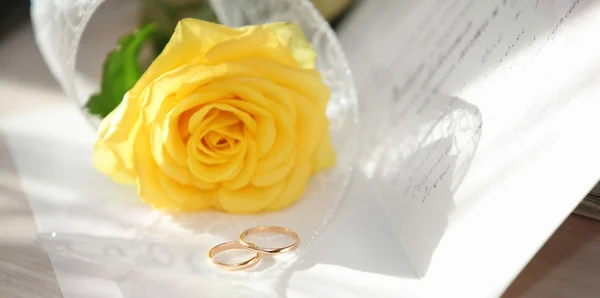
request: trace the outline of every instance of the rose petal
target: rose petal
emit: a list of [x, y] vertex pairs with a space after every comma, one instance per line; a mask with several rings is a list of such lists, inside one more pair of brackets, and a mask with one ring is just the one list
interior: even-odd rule
[[134, 161], [136, 170], [140, 171], [137, 178], [138, 194], [144, 201], [151, 205], [156, 209], [181, 210], [185, 210], [189, 211], [206, 209], [214, 206], [216, 192], [203, 192], [192, 187], [183, 186], [163, 175], [154, 161], [149, 144], [150, 140], [146, 128], [142, 128], [135, 139], [135, 152]]
[[[275, 103], [282, 107], [285, 110], [287, 119], [291, 124], [296, 123], [296, 107], [290, 97], [290, 91], [293, 92], [293, 90], [290, 90], [277, 85], [272, 82], [259, 77], [240, 76], [240, 77], [231, 78], [222, 82], [230, 85], [243, 86], [251, 90], [254, 90], [261, 93], [268, 102], [260, 101], [253, 102], [264, 110], [270, 111], [268, 109], [271, 104]], [[269, 104], [267, 105], [259, 105], [262, 104]]]
[[226, 149], [229, 145], [229, 138], [227, 138], [219, 133], [213, 130], [210, 130], [204, 137], [205, 142], [212, 150], [220, 155], [221, 155], [221, 150]]
[[296, 106], [297, 112], [297, 119], [295, 129], [297, 139], [296, 146], [296, 163], [301, 164], [308, 162], [309, 160], [314, 154], [323, 137], [323, 135], [327, 128], [328, 123], [325, 113], [318, 113], [316, 106], [310, 103], [311, 102], [299, 94], [290, 92], [290, 97]]
[[150, 83], [144, 93], [142, 105], [142, 113], [147, 124], [151, 124], [155, 121], [156, 115], [163, 105], [173, 106], [179, 101], [174, 95], [181, 86], [185, 80], [183, 78], [193, 75], [198, 67], [194, 65], [185, 65], [162, 75], [161, 78]]
[[[119, 164], [121, 169], [117, 175], [134, 177], [135, 175], [133, 168], [133, 144], [132, 140], [139, 123], [138, 118], [140, 107], [139, 101], [132, 99], [125, 95], [123, 100], [119, 106], [103, 119], [101, 123], [98, 139], [100, 143], [97, 149], [110, 150], [113, 157], [117, 159], [114, 163]], [[105, 158], [110, 156], [105, 154]]]
[[[187, 151], [183, 134], [189, 134], [189, 121], [192, 115], [201, 108], [204, 104], [227, 98], [232, 98], [233, 94], [225, 92], [216, 92], [212, 93], [197, 93], [189, 96], [178, 102], [168, 114], [163, 123], [163, 134], [162, 138], [165, 147], [170, 156], [180, 165], [184, 166], [187, 165]], [[184, 112], [189, 114], [184, 116]]]
[[283, 87], [293, 90], [301, 94], [305, 97], [314, 101], [320, 111], [324, 111], [330, 96], [330, 90], [324, 83], [319, 72], [313, 69], [304, 69], [292, 68], [264, 59], [247, 59], [236, 61], [236, 63], [249, 69], [256, 73], [258, 77], [261, 77]]
[[336, 164], [336, 153], [332, 143], [330, 134], [326, 132], [318, 147], [313, 158], [312, 163], [313, 173], [319, 172]]
[[266, 110], [261, 108], [254, 104], [240, 100], [224, 100], [220, 102], [246, 112], [255, 119], [257, 128], [253, 135], [257, 143], [257, 153], [259, 158], [264, 157], [270, 150], [275, 140], [276, 136], [275, 122], [272, 115]]
[[133, 97], [137, 98], [148, 85], [163, 74], [185, 65], [205, 62], [204, 58], [209, 50], [218, 44], [235, 38], [252, 30], [261, 31], [271, 30], [279, 43], [283, 47], [287, 47], [298, 64], [304, 68], [314, 68], [315, 54], [302, 32], [296, 25], [288, 23], [275, 23], [259, 26], [253, 26], [234, 28], [190, 18], [185, 18], [178, 23], [170, 40], [163, 50], [130, 91]]
[[235, 190], [233, 190], [226, 188], [220, 188], [218, 191], [218, 201], [223, 210], [227, 212], [238, 213], [255, 213], [263, 210], [274, 202], [281, 194], [285, 186], [285, 180], [266, 187], [258, 187], [251, 185]]
[[122, 184], [135, 184], [135, 174], [130, 172], [120, 161], [117, 155], [105, 144], [103, 140], [99, 140], [95, 143], [94, 148], [93, 163], [99, 172], [103, 174], [112, 178], [116, 182]]
[[202, 131], [198, 130], [191, 137], [187, 144], [188, 154], [188, 167], [192, 174], [200, 180], [209, 183], [218, 183], [232, 179], [242, 170], [245, 151], [247, 145], [245, 142], [241, 142], [241, 146], [243, 146], [238, 154], [220, 164], [207, 164], [195, 159], [193, 152], [197, 150], [197, 143], [200, 139], [202, 135]]
[[257, 173], [263, 173], [271, 171], [283, 163], [295, 146], [294, 129], [294, 125], [285, 110], [277, 103], [265, 97], [262, 93], [244, 86], [232, 84], [230, 79], [224, 82], [213, 83], [204, 87], [202, 90], [211, 91], [215, 88], [223, 88], [223, 84], [227, 83], [228, 91], [238, 95], [241, 100], [255, 105], [271, 113], [275, 121], [275, 125], [276, 137], [269, 151], [259, 161], [257, 168]]
[[244, 130], [244, 140], [247, 145], [244, 160], [244, 166], [241, 172], [237, 176], [232, 179], [228, 181], [223, 182], [222, 186], [231, 190], [236, 190], [248, 185], [256, 170], [257, 162], [257, 147], [255, 142], [248, 131], [249, 130]]
[[[175, 93], [175, 97], [179, 102], [191, 94], [202, 92], [198, 89], [210, 83], [240, 76], [257, 76], [258, 74], [253, 70], [243, 65], [236, 63], [224, 63], [217, 65], [202, 65], [200, 64], [194, 65], [190, 72], [185, 74], [188, 75], [176, 91]], [[227, 90], [223, 89], [219, 91], [226, 92]]]
[[251, 183], [256, 186], [260, 187], [264, 187], [274, 183], [278, 181], [285, 180], [285, 178], [292, 170], [295, 164], [296, 158], [295, 159], [296, 154], [295, 150], [290, 153], [287, 159], [285, 159], [283, 163], [279, 165], [275, 168], [269, 171], [257, 171], [252, 179]]
[[[320, 127], [326, 120], [324, 113], [317, 112], [315, 105], [301, 95], [292, 90], [286, 89], [276, 85], [264, 79], [248, 77], [241, 77], [232, 79], [227, 81], [236, 84], [259, 90], [266, 96], [282, 104], [287, 105], [286, 110], [294, 114], [297, 142], [296, 141], [298, 162], [304, 163], [313, 153], [321, 137], [318, 133]], [[285, 99], [280, 95], [286, 95]]]
[[126, 94], [120, 104], [109, 114], [110, 116], [105, 117], [102, 122], [100, 131], [104, 131], [103, 136], [104, 139], [111, 143], [130, 143], [133, 128], [137, 125], [141, 106], [141, 102], [139, 100], [132, 98]]
[[286, 180], [286, 185], [284, 189], [278, 198], [270, 205], [265, 210], [272, 211], [279, 210], [284, 208], [288, 206], [293, 202], [297, 200], [303, 193], [306, 187], [309, 178], [311, 173], [311, 168], [310, 164], [304, 164], [300, 165], [297, 165], [294, 169], [288, 176]]
[[194, 178], [186, 167], [180, 165], [175, 162], [166, 151], [161, 140], [161, 134], [162, 134], [160, 125], [156, 122], [152, 127], [152, 134], [150, 142], [150, 146], [152, 154], [156, 164], [160, 169], [163, 172], [171, 178], [183, 184], [192, 185], [194, 180]]
[[264, 26], [272, 30], [281, 44], [289, 50], [294, 58], [302, 68], [314, 68], [315, 66], [316, 54], [311, 45], [302, 31], [296, 24], [287, 22], [286, 23], [279, 22], [266, 24]]
[[151, 83], [164, 74], [182, 66], [202, 62], [203, 58], [208, 50], [216, 44], [225, 40], [233, 38], [243, 33], [246, 29], [236, 29], [213, 23], [189, 18], [179, 21], [173, 34], [168, 43], [163, 50], [130, 91], [133, 97], [139, 97], [143, 90]]
[[[198, 88], [208, 83], [219, 80], [242, 75], [255, 75], [255, 73], [245, 66], [230, 63], [214, 66], [192, 64], [184, 65], [169, 72], [165, 73], [156, 80], [149, 84], [143, 94], [142, 109], [144, 116], [147, 121], [152, 122], [161, 106], [165, 104], [172, 105], [181, 101], [191, 95], [198, 92]], [[221, 90], [213, 90], [227, 92], [226, 88]]]
[[[186, 147], [186, 154], [187, 158], [186, 163], [186, 169], [189, 165], [189, 159], [196, 160], [202, 163], [209, 164], [221, 164], [227, 162], [227, 158], [213, 153], [209, 148], [205, 148], [202, 143], [202, 139], [208, 131], [205, 127], [219, 115], [219, 110], [208, 107], [204, 107], [193, 114], [204, 119], [204, 120], [190, 137], [188, 140]], [[192, 150], [195, 146], [197, 150]]]
[[173, 160], [166, 150], [162, 141], [162, 128], [160, 124], [164, 122], [167, 112], [171, 107], [167, 105], [163, 105], [157, 114], [156, 122], [151, 127], [151, 136], [149, 142], [153, 158], [156, 164], [165, 175], [181, 184], [188, 185], [194, 185], [203, 190], [210, 190], [216, 188], [216, 185], [215, 185], [198, 180], [188, 169], [187, 164], [183, 167]]
[[286, 46], [279, 42], [278, 38], [270, 28], [258, 26], [249, 27], [249, 30], [238, 36], [220, 43], [216, 45], [206, 52], [205, 63], [213, 65], [250, 58], [263, 58], [278, 62], [284, 65], [292, 67], [300, 67], [300, 66]]
[[[215, 150], [209, 144], [205, 144], [204, 139], [213, 132], [220, 130], [230, 138], [239, 142], [244, 140], [242, 134], [243, 127], [239, 119], [232, 113], [218, 109], [214, 106], [206, 106], [197, 113], [201, 113], [208, 109], [212, 115], [210, 119], [205, 119], [198, 124], [195, 133], [194, 140], [187, 141], [195, 143], [198, 151], [191, 151], [192, 154], [201, 162], [209, 165], [226, 163], [229, 159], [229, 157]], [[234, 152], [240, 152], [242, 146], [237, 144]]]
[[227, 152], [223, 151], [222, 154], [227, 155], [231, 155], [235, 154], [240, 151], [240, 145], [243, 141], [251, 139], [245, 136], [245, 129], [241, 123], [236, 123], [236, 124], [220, 127], [215, 130], [219, 134], [226, 138], [229, 143], [229, 148]]
[[139, 134], [136, 137], [134, 146], [136, 153], [134, 156], [134, 163], [137, 171], [139, 171], [137, 179], [137, 185], [138, 195], [147, 203], [158, 209], [177, 207], [168, 197], [161, 188], [157, 176], [158, 168], [154, 162], [150, 148], [148, 144], [150, 140], [144, 129], [141, 129]]
[[[196, 145], [200, 152], [217, 160], [224, 160], [226, 163], [229, 154], [222, 154], [222, 148], [217, 148], [212, 144], [211, 144], [209, 139], [216, 138], [215, 143], [219, 141], [217, 140], [224, 137], [214, 130], [207, 128], [201, 135], [199, 140]], [[226, 137], [229, 141], [227, 142], [235, 142], [236, 150], [238, 153], [240, 150], [239, 145], [244, 141], [242, 135], [243, 126], [239, 123], [223, 127], [216, 128], [223, 130], [227, 136]], [[206, 164], [217, 164], [222, 162], [210, 162], [210, 161]]]
[[135, 176], [130, 173], [123, 165], [119, 163], [119, 159], [114, 153], [104, 142], [100, 140], [95, 144], [94, 148], [93, 163], [100, 173], [110, 177], [116, 182], [122, 184], [135, 184]]
[[[245, 127], [251, 131], [251, 133], [256, 134], [257, 132], [257, 125], [255, 119], [245, 111], [238, 109], [230, 105], [221, 103], [214, 103], [208, 104], [201, 109], [216, 109], [229, 112], [243, 122]], [[189, 129], [192, 134], [197, 130], [198, 130], [201, 125], [206, 123], [203, 118], [202, 118], [204, 114], [200, 113], [196, 113], [190, 118], [189, 125]]]

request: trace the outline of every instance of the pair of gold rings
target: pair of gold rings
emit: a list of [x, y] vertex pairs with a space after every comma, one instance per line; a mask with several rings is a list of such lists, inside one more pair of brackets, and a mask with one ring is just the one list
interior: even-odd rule
[[[259, 226], [250, 228], [241, 233], [238, 241], [232, 241], [219, 244], [215, 246], [208, 252], [208, 256], [211, 262], [221, 268], [230, 271], [236, 271], [250, 268], [256, 265], [261, 259], [263, 254], [273, 255], [277, 254], [286, 253], [294, 250], [299, 243], [299, 237], [295, 232], [287, 228], [276, 226]], [[282, 247], [271, 248], [269, 247], [261, 247], [253, 243], [246, 240], [249, 236], [261, 234], [262, 233], [273, 233], [286, 235], [293, 240], [293, 243]], [[245, 250], [255, 253], [250, 259], [236, 263], [228, 263], [217, 261], [214, 256], [229, 250]]]

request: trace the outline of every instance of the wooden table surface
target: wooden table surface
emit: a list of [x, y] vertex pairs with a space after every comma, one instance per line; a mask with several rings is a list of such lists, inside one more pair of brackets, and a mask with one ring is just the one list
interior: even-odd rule
[[40, 297], [49, 298], [62, 297], [49, 259], [46, 253], [34, 244], [34, 240], [37, 230], [31, 209], [23, 192], [11, 158], [0, 134], [0, 298], [35, 298]]
[[600, 297], [600, 221], [577, 215], [571, 215], [547, 242], [521, 273], [506, 292], [504, 297], [550, 298], [557, 297], [571, 298], [580, 297]]
[[[522, 272], [507, 291], [503, 297], [551, 298], [556, 297], [600, 297], [600, 222], [577, 215], [571, 215], [556, 232]], [[33, 241], [36, 230], [34, 219], [17, 177], [5, 146], [0, 135], [0, 174], [0, 298], [32, 298], [41, 297], [48, 298], [61, 297], [60, 291], [47, 255], [34, 245]]]

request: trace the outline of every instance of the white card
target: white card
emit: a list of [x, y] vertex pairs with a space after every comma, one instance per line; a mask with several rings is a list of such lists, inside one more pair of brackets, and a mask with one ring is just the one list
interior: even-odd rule
[[[418, 275], [426, 276], [436, 254], [446, 251], [442, 238], [450, 245], [484, 247], [486, 228], [512, 234], [507, 221], [530, 231], [532, 237], [543, 241], [548, 234], [571, 210], [600, 176], [597, 155], [581, 154], [588, 148], [599, 144], [590, 123], [600, 103], [597, 99], [600, 58], [596, 41], [600, 1], [565, 1], [513, 0], [482, 1], [464, 0], [449, 1], [431, 0], [427, 1], [364, 1], [341, 30], [340, 37], [347, 51], [360, 92], [362, 115], [366, 123], [362, 138], [371, 147], [363, 151], [363, 171], [371, 180], [396, 231], [412, 260]], [[531, 255], [543, 242], [532, 241], [529, 246], [519, 242], [502, 244], [524, 247], [514, 255]], [[569, 158], [583, 165], [570, 171], [560, 167]], [[452, 256], [458, 260], [477, 256], [465, 253]], [[493, 211], [480, 209], [484, 205], [499, 207]], [[490, 219], [478, 223], [469, 217]], [[517, 214], [531, 217], [520, 222]], [[460, 227], [463, 221], [474, 226]], [[539, 217], [546, 218], [548, 222], [538, 221]]]

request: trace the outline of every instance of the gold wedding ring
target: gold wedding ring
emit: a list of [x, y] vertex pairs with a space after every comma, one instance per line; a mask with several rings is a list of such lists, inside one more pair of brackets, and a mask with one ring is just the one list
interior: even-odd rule
[[208, 256], [211, 262], [221, 268], [230, 271], [235, 271], [247, 269], [252, 267], [258, 263], [261, 258], [261, 253], [255, 252], [254, 256], [247, 260], [239, 263], [228, 264], [217, 261], [214, 257], [220, 253], [231, 250], [248, 250], [237, 241], [231, 241], [219, 244], [214, 247], [209, 251]]
[[[296, 248], [299, 243], [299, 238], [297, 234], [293, 231], [287, 228], [276, 226], [257, 226], [246, 230], [240, 235], [239, 240], [239, 244], [245, 248], [256, 253], [273, 254], [285, 253], [291, 251]], [[289, 237], [295, 241], [291, 244], [283, 247], [275, 248], [268, 248], [260, 247], [253, 243], [249, 242], [244, 238], [246, 238], [251, 235], [261, 234], [262, 233], [272, 233], [283, 234]]]

